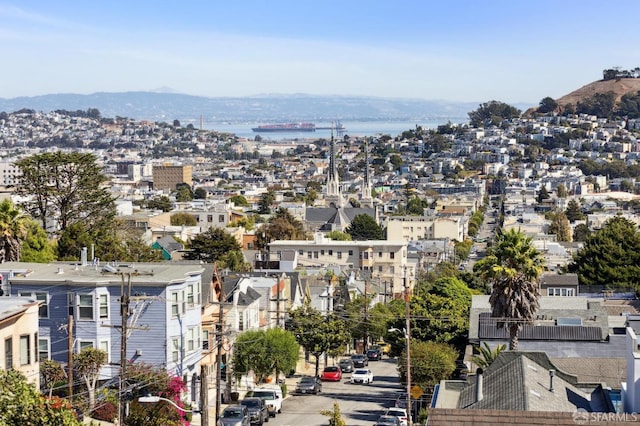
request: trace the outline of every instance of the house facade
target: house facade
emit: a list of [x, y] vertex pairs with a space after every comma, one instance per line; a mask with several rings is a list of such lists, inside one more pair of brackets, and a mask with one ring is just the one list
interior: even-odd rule
[[19, 371], [32, 383], [39, 389], [39, 363], [43, 355], [42, 349], [44, 341], [39, 338], [38, 327], [39, 301], [31, 297], [0, 297], [0, 343], [2, 347], [0, 351], [0, 368], [7, 370], [14, 369]]
[[123, 290], [130, 295], [126, 357], [131, 362], [141, 362], [166, 368], [169, 373], [186, 379], [188, 383], [194, 373], [198, 372], [202, 349], [201, 340], [201, 280], [204, 269], [198, 264], [156, 263], [128, 265], [66, 264], [45, 264], [8, 262], [1, 265], [0, 272], [11, 296], [28, 296], [41, 303], [38, 313], [38, 342], [39, 358], [66, 362], [68, 355], [68, 327], [72, 321], [73, 349], [75, 354], [88, 347], [104, 350], [108, 355], [108, 364], [101, 370], [101, 379], [108, 379], [117, 375], [120, 368], [112, 365], [120, 363], [121, 338], [120, 329], [122, 322], [120, 302]]

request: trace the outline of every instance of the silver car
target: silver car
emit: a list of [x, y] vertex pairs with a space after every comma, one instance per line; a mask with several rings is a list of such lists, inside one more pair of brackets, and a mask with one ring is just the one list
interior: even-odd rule
[[250, 418], [248, 410], [246, 406], [242, 405], [230, 405], [225, 408], [221, 414], [220, 418], [218, 419], [217, 426], [250, 426]]

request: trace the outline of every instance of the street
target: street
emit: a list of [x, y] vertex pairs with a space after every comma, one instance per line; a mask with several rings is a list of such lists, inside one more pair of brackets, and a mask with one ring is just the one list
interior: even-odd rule
[[[333, 403], [338, 401], [343, 418], [348, 426], [371, 425], [384, 413], [385, 409], [393, 405], [399, 393], [403, 390], [399, 382], [395, 359], [385, 359], [380, 361], [370, 362], [368, 367], [373, 372], [374, 378], [373, 384], [348, 384], [350, 373], [345, 373], [341, 382], [324, 382], [322, 392], [317, 395], [300, 395], [290, 394], [283, 402], [282, 413], [269, 420], [269, 426], [322, 426], [328, 424], [328, 417], [321, 415], [320, 410], [333, 410]], [[299, 378], [295, 378], [288, 382], [289, 391], [293, 390]]]

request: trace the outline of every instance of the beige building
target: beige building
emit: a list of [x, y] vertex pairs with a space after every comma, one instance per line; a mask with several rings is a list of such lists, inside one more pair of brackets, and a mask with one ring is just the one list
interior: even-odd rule
[[387, 236], [396, 239], [401, 238], [406, 241], [445, 239], [463, 241], [467, 231], [468, 218], [464, 216], [436, 217], [422, 216], [393, 216], [388, 218], [387, 227]]
[[[39, 362], [41, 358], [47, 359], [49, 351], [47, 339], [38, 339], [39, 313], [39, 301], [34, 297], [0, 297], [0, 342], [2, 346], [0, 353], [0, 368], [7, 370], [14, 369], [20, 371], [39, 390]], [[45, 304], [42, 309], [47, 309]]]
[[386, 282], [397, 292], [402, 290], [405, 271], [408, 277], [415, 277], [415, 272], [407, 262], [407, 242], [399, 240], [335, 241], [325, 237], [322, 233], [316, 233], [313, 240], [280, 240], [269, 243], [269, 260], [278, 260], [289, 252], [295, 253], [298, 267], [324, 267], [337, 266], [371, 272], [373, 278], [382, 283]]
[[192, 165], [154, 165], [153, 170], [153, 187], [157, 190], [166, 190], [171, 191], [175, 190], [178, 184], [185, 183], [191, 186], [193, 182], [192, 179]]

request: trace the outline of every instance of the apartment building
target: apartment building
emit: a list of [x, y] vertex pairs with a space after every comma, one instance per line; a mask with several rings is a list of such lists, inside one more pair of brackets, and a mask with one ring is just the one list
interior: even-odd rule
[[157, 190], [174, 191], [177, 185], [184, 183], [188, 184], [190, 187], [193, 183], [192, 176], [192, 165], [153, 165], [153, 187]]
[[45, 359], [43, 351], [47, 341], [39, 338], [38, 331], [38, 320], [39, 310], [46, 309], [46, 307], [39, 308], [39, 301], [34, 297], [0, 297], [0, 343], [2, 347], [0, 351], [0, 368], [7, 370], [14, 369], [19, 371], [32, 383], [39, 389], [39, 363], [41, 359]]

